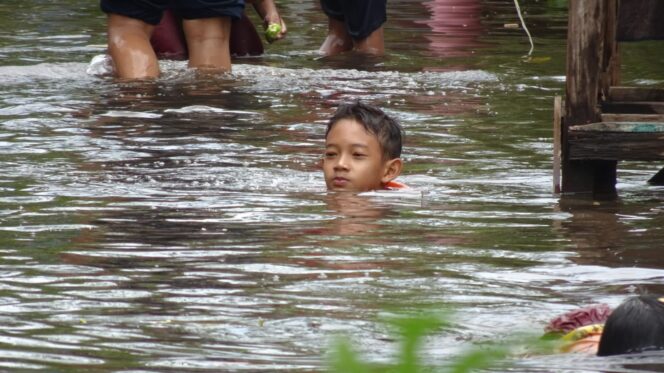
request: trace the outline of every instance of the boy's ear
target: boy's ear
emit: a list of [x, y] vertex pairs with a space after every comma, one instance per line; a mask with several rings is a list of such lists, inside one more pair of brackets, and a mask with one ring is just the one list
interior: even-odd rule
[[384, 184], [391, 181], [400, 175], [402, 170], [403, 165], [403, 161], [399, 158], [395, 158], [386, 162], [384, 169], [384, 174], [380, 181]]

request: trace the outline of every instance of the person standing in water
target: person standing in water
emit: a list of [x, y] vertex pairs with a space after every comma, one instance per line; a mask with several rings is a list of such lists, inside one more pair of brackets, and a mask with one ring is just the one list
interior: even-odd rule
[[320, 48], [320, 52], [324, 55], [329, 56], [352, 50], [368, 55], [379, 56], [384, 55], [384, 41], [383, 24], [387, 21], [386, 8], [387, 0], [320, 0], [321, 8], [328, 17], [328, 34]]
[[[187, 44], [183, 30], [181, 17], [172, 9], [168, 7], [163, 14], [161, 21], [154, 29], [150, 40], [158, 59], [165, 59], [186, 60], [188, 56]], [[231, 56], [256, 56], [264, 53], [264, 47], [257, 29], [245, 12], [240, 19], [232, 19], [231, 26], [229, 47]], [[245, 0], [247, 5], [251, 4], [262, 21], [264, 32], [264, 37], [267, 42], [271, 43], [284, 38], [287, 31], [286, 23], [281, 17], [274, 0]]]
[[115, 67], [116, 74], [119, 78], [130, 79], [139, 79], [154, 78], [159, 76], [158, 60], [150, 41], [152, 33], [159, 22], [165, 9], [173, 5], [183, 20], [183, 28], [188, 48], [189, 60], [189, 67], [214, 72], [230, 72], [231, 66], [229, 44], [232, 19], [240, 19], [244, 12], [245, 0], [155, 0], [145, 1], [123, 0], [101, 0], [101, 9], [108, 14], [108, 48]]

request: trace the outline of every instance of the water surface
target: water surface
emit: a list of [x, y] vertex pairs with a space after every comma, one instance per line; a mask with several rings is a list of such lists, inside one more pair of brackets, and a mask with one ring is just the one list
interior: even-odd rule
[[[580, 306], [603, 301], [615, 307], [627, 296], [644, 292], [664, 293], [661, 247], [664, 236], [664, 189], [644, 183], [662, 165], [621, 162], [617, 201], [563, 198], [551, 193], [552, 101], [564, 91], [566, 1], [521, 1], [536, 46], [530, 59], [528, 39], [521, 30], [503, 27], [518, 20], [511, 1], [392, 1], [386, 31], [387, 58], [376, 59], [347, 56], [319, 58], [316, 51], [325, 34], [326, 20], [314, 2], [279, 1], [289, 28], [288, 38], [268, 47], [262, 58], [235, 58], [232, 75], [201, 78], [180, 62], [163, 62], [163, 77], [153, 82], [123, 82], [86, 73], [92, 58], [105, 52], [105, 19], [94, 2], [74, 0], [54, 2], [5, 0], [0, 7], [0, 111], [0, 368], [8, 370], [93, 371], [318, 371], [324, 369], [330, 339], [341, 332], [351, 336], [365, 359], [389, 363], [398, 347], [379, 317], [390, 310], [455, 309], [452, 327], [431, 337], [425, 348], [427, 363], [444, 364], [466, 348], [504, 340], [523, 330], [539, 334], [548, 319]], [[319, 165], [326, 121], [338, 103], [356, 98], [378, 105], [400, 120], [406, 132], [404, 181], [414, 188], [407, 192], [345, 196], [327, 195]], [[636, 357], [603, 359], [561, 355], [516, 357], [509, 362], [517, 372], [550, 371], [628, 372], [657, 370], [660, 353]], [[655, 42], [624, 45], [623, 78], [627, 84], [662, 85], [662, 48]]]

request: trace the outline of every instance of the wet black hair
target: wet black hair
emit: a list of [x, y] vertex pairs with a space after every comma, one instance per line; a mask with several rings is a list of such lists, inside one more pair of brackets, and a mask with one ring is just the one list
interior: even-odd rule
[[402, 146], [403, 130], [401, 126], [397, 121], [386, 114], [379, 108], [357, 101], [354, 102], [341, 104], [328, 122], [325, 137], [327, 137], [329, 133], [336, 123], [343, 119], [351, 119], [361, 124], [367, 132], [377, 137], [379, 143], [382, 149], [384, 159], [393, 159], [401, 157]]
[[605, 324], [600, 341], [597, 356], [605, 356], [640, 352], [652, 350], [664, 350], [664, 305], [657, 296], [649, 295], [641, 295], [627, 299], [611, 313]]

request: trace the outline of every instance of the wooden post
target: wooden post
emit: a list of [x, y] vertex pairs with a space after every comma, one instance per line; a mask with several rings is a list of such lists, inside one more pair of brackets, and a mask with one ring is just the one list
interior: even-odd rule
[[[615, 194], [616, 172], [617, 161], [595, 160], [569, 160], [567, 145], [567, 133], [570, 126], [601, 121], [599, 100], [608, 94], [608, 86], [613, 83], [614, 70], [617, 66], [613, 57], [615, 50], [615, 32], [617, 13], [617, 0], [570, 0], [569, 5], [567, 48], [565, 116], [562, 134], [562, 193], [571, 193]], [[611, 36], [612, 42], [606, 39]]]
[[557, 194], [561, 192], [560, 177], [561, 156], [562, 114], [562, 98], [559, 96], [554, 96], [554, 110], [553, 133], [553, 192]]

